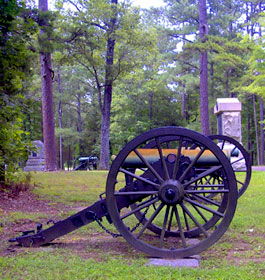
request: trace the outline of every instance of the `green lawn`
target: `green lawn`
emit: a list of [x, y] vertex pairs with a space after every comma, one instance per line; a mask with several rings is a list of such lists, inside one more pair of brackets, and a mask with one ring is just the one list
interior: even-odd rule
[[[144, 254], [137, 252], [122, 239], [111, 239], [94, 223], [80, 229], [61, 239], [61, 243], [57, 246], [37, 248], [24, 248], [0, 256], [0, 279], [237, 279], [265, 279], [265, 172], [257, 172], [253, 172], [250, 186], [246, 192], [239, 200], [237, 210], [229, 229], [221, 239], [213, 246], [201, 254], [200, 267], [195, 269], [146, 266], [148, 259]], [[32, 191], [41, 199], [49, 200], [51, 204], [62, 203], [71, 207], [76, 204], [83, 205], [89, 205], [98, 199], [98, 195], [104, 191], [107, 173], [103, 171], [91, 171], [93, 172], [38, 173], [32, 174], [32, 183], [39, 186]], [[44, 213], [21, 213], [17, 211], [10, 213], [2, 220], [2, 224], [10, 222], [18, 224], [25, 219], [34, 221], [47, 218]]]

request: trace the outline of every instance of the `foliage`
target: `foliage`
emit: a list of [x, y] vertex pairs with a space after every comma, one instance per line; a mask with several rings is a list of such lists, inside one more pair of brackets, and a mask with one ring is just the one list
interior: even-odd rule
[[[264, 89], [264, 43], [261, 34], [264, 18], [260, 11], [264, 6], [263, 2], [238, 0], [228, 1], [208, 1], [208, 35], [203, 45], [198, 36], [198, 1], [190, 0], [182, 0], [178, 1], [166, 0], [164, 8], [140, 10], [126, 1], [119, 2], [116, 12], [118, 16], [114, 30], [109, 29], [111, 19], [114, 15], [108, 1], [78, 1], [57, 0], [55, 4], [56, 11], [40, 13], [33, 9], [24, 9], [22, 3], [14, 1], [2, 2], [1, 10], [6, 11], [1, 18], [5, 30], [14, 35], [0, 38], [6, 43], [7, 54], [1, 61], [8, 61], [11, 71], [3, 71], [1, 80], [9, 80], [2, 85], [5, 89], [5, 94], [1, 95], [0, 106], [6, 110], [1, 117], [5, 122], [6, 131], [14, 127], [30, 134], [21, 134], [22, 141], [42, 139], [40, 64], [35, 56], [40, 50], [53, 52], [54, 92], [54, 108], [56, 119], [56, 137], [62, 137], [64, 163], [70, 162], [79, 155], [100, 154], [100, 132], [104, 91], [106, 87], [106, 48], [108, 39], [115, 39], [114, 61], [110, 71], [113, 84], [112, 103], [110, 118], [110, 155], [116, 154], [126, 142], [142, 132], [154, 127], [169, 125], [179, 125], [200, 131], [199, 90], [199, 54], [203, 49], [208, 51], [208, 72], [209, 105], [212, 113], [217, 98], [228, 97], [239, 97], [243, 105], [242, 120], [243, 142], [248, 144], [250, 150], [254, 152], [255, 135], [252, 122], [253, 107], [248, 100], [249, 93], [263, 95]], [[216, 115], [210, 114], [211, 133], [216, 134]], [[58, 106], [61, 102], [62, 127], [59, 127]], [[41, 34], [34, 33], [40, 23], [46, 31]], [[62, 77], [60, 87], [58, 77], [59, 71]], [[2, 141], [10, 142], [11, 136]], [[14, 155], [11, 143], [10, 153]], [[46, 21], [51, 24], [43, 26]], [[30, 54], [28, 50], [36, 51]], [[24, 99], [20, 98], [19, 94], [23, 95]], [[13, 110], [16, 105], [19, 109]], [[247, 123], [251, 124], [248, 129]]]
[[29, 50], [30, 44], [29, 36], [36, 31], [36, 27], [33, 21], [25, 16], [26, 12], [23, 2], [13, 1], [0, 1], [0, 7], [2, 12], [0, 19], [1, 24], [0, 27], [1, 34], [0, 39], [0, 66], [1, 70], [0, 79], [0, 150], [1, 182], [5, 179], [4, 168], [8, 172], [13, 172], [18, 165], [19, 160], [25, 158], [29, 144], [25, 139], [26, 134], [23, 130], [23, 115], [20, 111], [24, 104], [23, 95], [23, 82], [30, 71], [28, 61], [30, 58]]

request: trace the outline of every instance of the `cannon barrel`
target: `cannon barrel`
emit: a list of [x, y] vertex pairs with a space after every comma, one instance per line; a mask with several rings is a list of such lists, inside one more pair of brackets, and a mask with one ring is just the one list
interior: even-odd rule
[[[138, 168], [147, 167], [144, 163], [137, 155], [133, 150], [128, 156], [123, 164], [123, 167], [132, 168]], [[210, 150], [205, 150], [196, 163], [198, 165], [205, 165], [209, 166], [213, 165], [218, 164], [218, 160]], [[160, 159], [159, 152], [157, 149], [148, 149], [142, 148], [144, 149], [136, 149], [148, 162], [148, 163], [152, 164], [156, 162]], [[181, 152], [182, 155], [189, 158], [192, 162], [201, 150], [195, 149], [194, 150], [188, 149], [182, 149]], [[162, 153], [164, 157], [171, 161], [170, 157], [174, 159], [178, 153], [178, 149], [162, 149]], [[223, 151], [230, 161], [231, 156], [238, 156], [238, 150], [232, 151], [232, 154], [230, 150], [225, 150]]]

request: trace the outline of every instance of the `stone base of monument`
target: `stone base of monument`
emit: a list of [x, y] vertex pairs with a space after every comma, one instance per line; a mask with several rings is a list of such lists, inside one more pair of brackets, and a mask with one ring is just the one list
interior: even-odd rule
[[170, 259], [166, 259], [152, 258], [149, 259], [149, 263], [147, 264], [148, 266], [152, 265], [157, 266], [161, 266], [180, 267], [188, 267], [195, 268], [199, 267], [199, 255], [195, 255], [188, 258], [178, 259], [173, 259], [175, 260]]
[[28, 160], [26, 164], [26, 168], [25, 166], [24, 171], [44, 171], [45, 165], [44, 167], [45, 161], [44, 159], [37, 159], [32, 158], [28, 159]]
[[[195, 255], [187, 258], [175, 259], [167, 259], [151, 258], [149, 259], [149, 263], [145, 264], [148, 266], [154, 265], [155, 266], [161, 266], [180, 267], [186, 267], [195, 268], [199, 267], [200, 262], [199, 264], [200, 257], [199, 255]], [[191, 239], [186, 242], [190, 245], [194, 245], [198, 243], [200, 241], [197, 239]]]
[[41, 140], [37, 140], [32, 142], [32, 146], [35, 147], [35, 150], [31, 151], [30, 152], [28, 159], [25, 166], [24, 171], [44, 171], [45, 169], [45, 160], [44, 145]]

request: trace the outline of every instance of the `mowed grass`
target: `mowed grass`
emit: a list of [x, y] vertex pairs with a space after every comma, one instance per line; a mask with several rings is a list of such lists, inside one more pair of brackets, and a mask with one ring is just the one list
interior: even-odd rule
[[32, 184], [39, 186], [34, 189], [34, 193], [42, 198], [51, 200], [55, 202], [61, 202], [67, 204], [75, 202], [84, 202], [88, 203], [88, 205], [94, 202], [98, 199], [99, 195], [105, 191], [105, 186], [108, 173], [107, 171], [77, 171], [73, 172], [49, 172], [51, 173], [38, 172], [32, 173]]
[[231, 279], [244, 280], [263, 279], [262, 272], [259, 271], [260, 266], [253, 263], [243, 266], [236, 266], [224, 264], [221, 267], [208, 269], [204, 268], [199, 269], [146, 266], [146, 262], [145, 258], [129, 261], [122, 258], [113, 258], [108, 254], [103, 263], [92, 259], [86, 260], [74, 255], [67, 251], [63, 252], [55, 252], [52, 254], [49, 252], [38, 252], [32, 255], [31, 253], [10, 258], [0, 258], [0, 265], [4, 270], [0, 271], [1, 279], [10, 279], [15, 280], [19, 279], [38, 280], [52, 280], [56, 279], [65, 280], [100, 279], [129, 279], [133, 280], [138, 279], [144, 280], [155, 279], [165, 279], [216, 280]]
[[[83, 257], [70, 249], [60, 248], [50, 248], [24, 249], [15, 254], [0, 257], [0, 279], [104, 279], [219, 279], [265, 279], [265, 172], [254, 171], [252, 176], [251, 183], [245, 194], [239, 199], [236, 213], [228, 230], [222, 238], [209, 249], [201, 254], [200, 268], [179, 268], [147, 266], [148, 258], [142, 254], [137, 253], [132, 247], [125, 256], [123, 251], [119, 254], [98, 249], [92, 248], [98, 257]], [[54, 203], [58, 202], [70, 205], [75, 203], [89, 205], [97, 200], [100, 193], [104, 192], [107, 175], [105, 171], [94, 171], [90, 172], [70, 172], [32, 173], [32, 182], [38, 186], [33, 191], [42, 199], [47, 199]], [[76, 235], [72, 234], [66, 238], [89, 239], [89, 233], [102, 232], [95, 222], [78, 230]], [[21, 214], [16, 213], [9, 218], [18, 221]], [[32, 220], [36, 220], [32, 212]], [[26, 213], [29, 220], [30, 215]], [[92, 251], [91, 247], [86, 249]]]
[[246, 191], [240, 198], [238, 201], [236, 213], [230, 226], [230, 229], [237, 230], [240, 232], [242, 232], [246, 230], [250, 230], [252, 232], [257, 231], [261, 233], [265, 234], [265, 172], [253, 171], [251, 181]]

